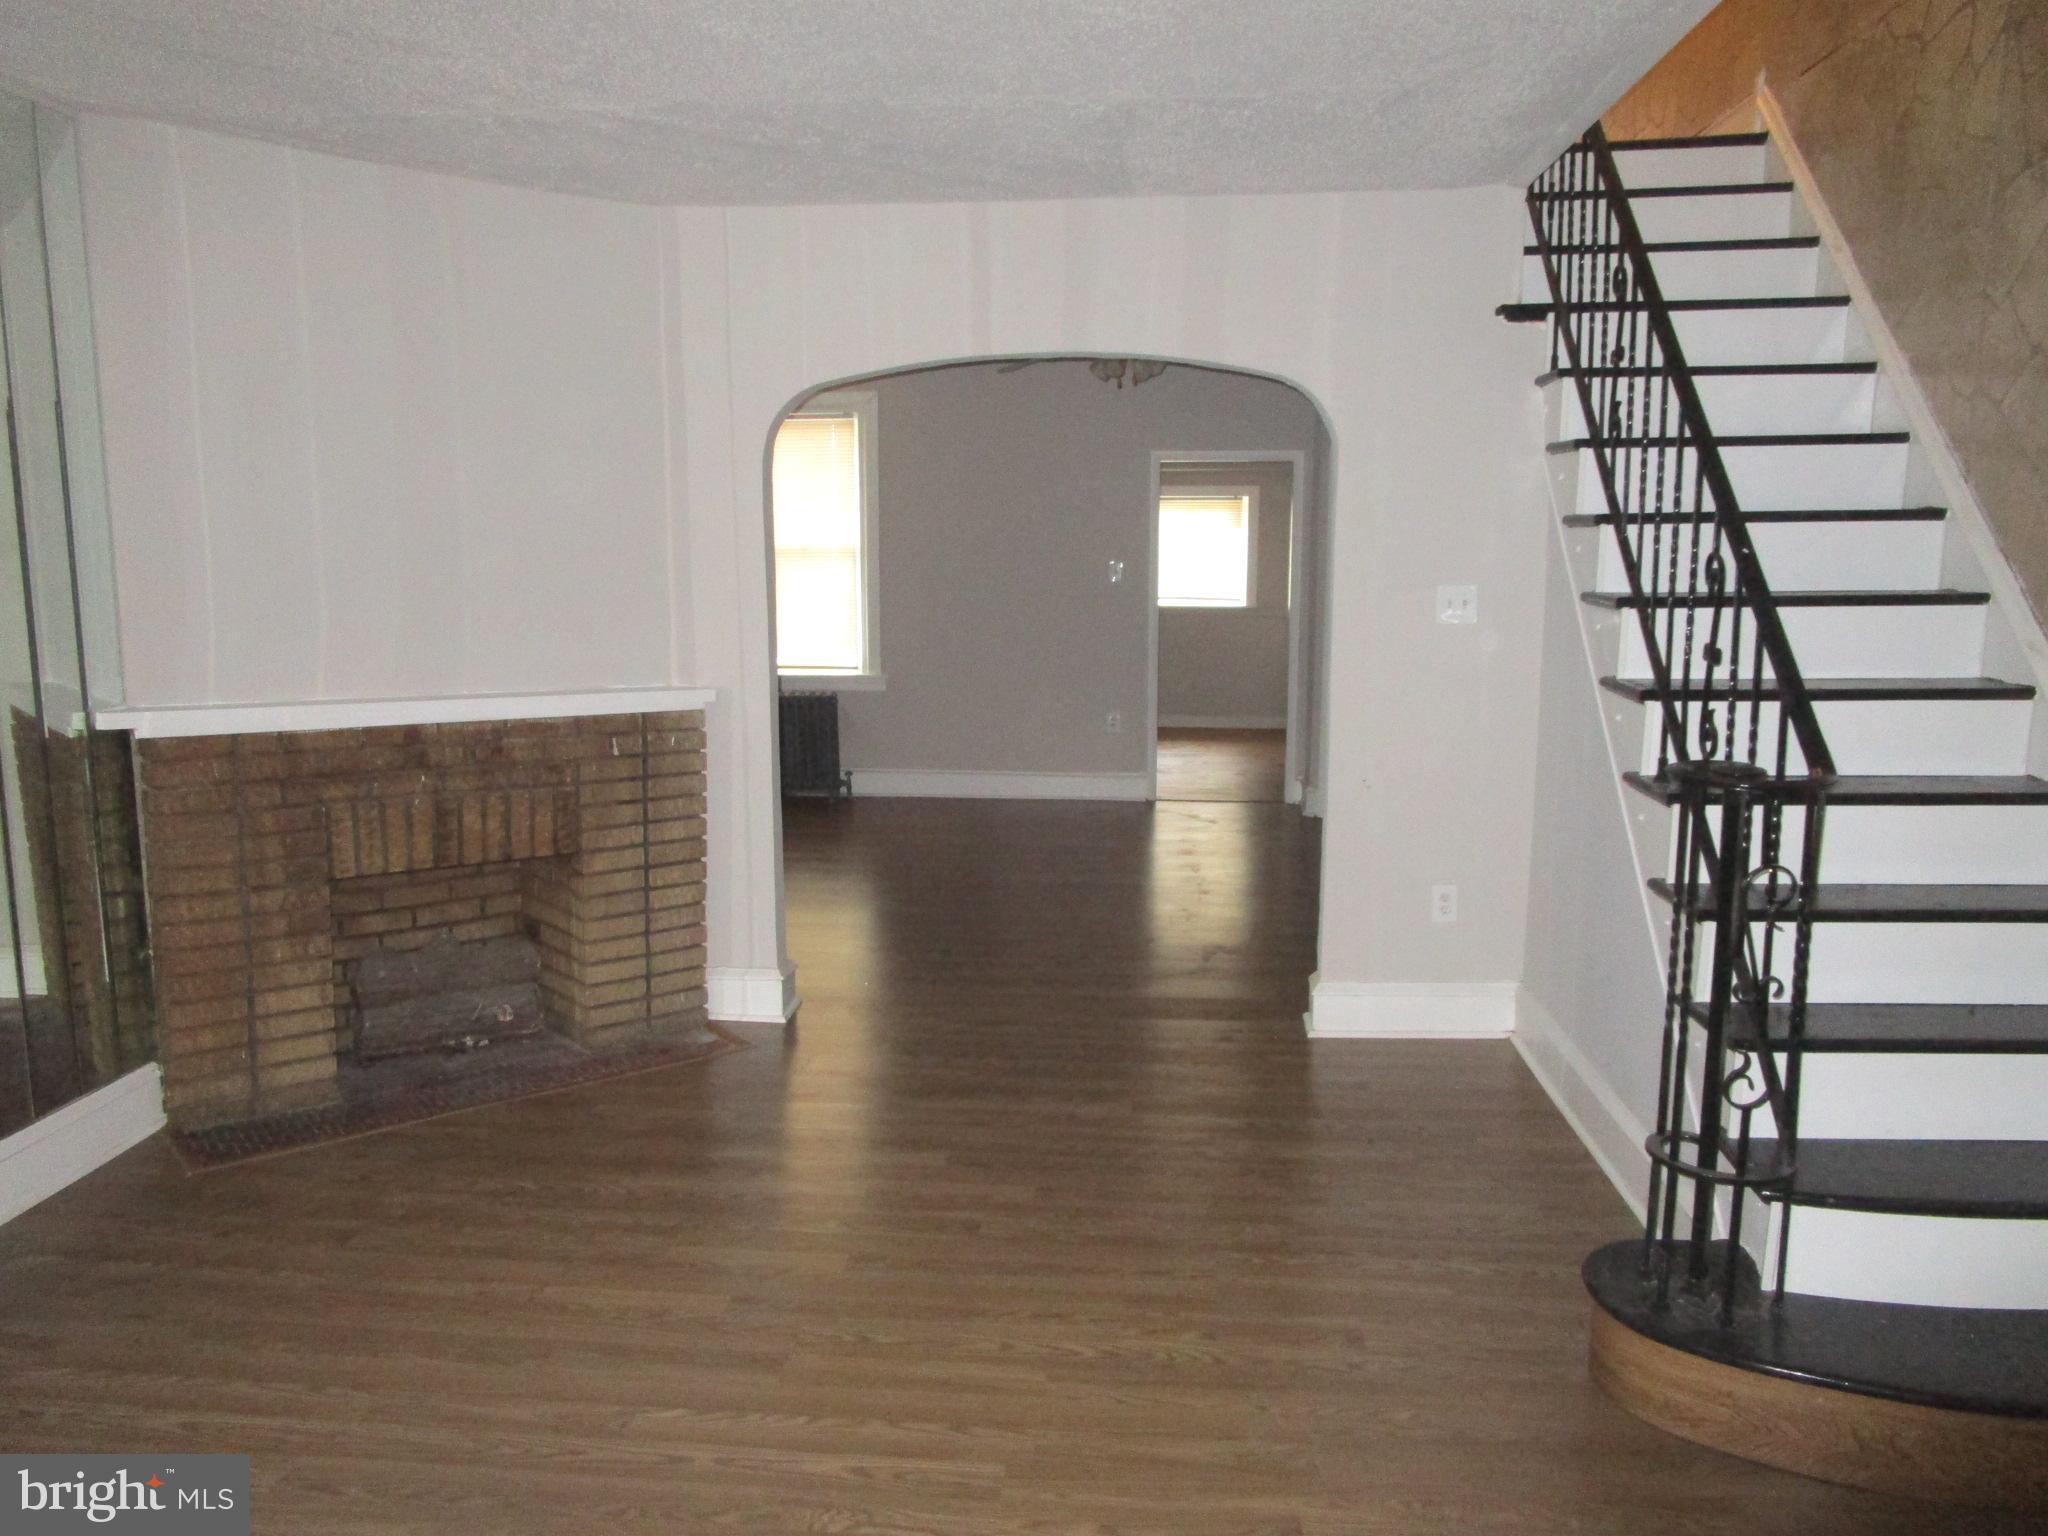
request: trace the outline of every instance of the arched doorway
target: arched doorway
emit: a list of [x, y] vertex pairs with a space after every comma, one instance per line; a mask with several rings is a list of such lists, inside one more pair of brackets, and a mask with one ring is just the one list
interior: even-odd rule
[[[1318, 406], [1285, 380], [1193, 362], [1092, 356], [980, 358], [832, 381], [793, 399], [764, 444], [765, 563], [774, 618], [768, 634], [786, 790], [829, 792], [844, 780], [860, 800], [1146, 802], [1159, 795], [1159, 722], [1206, 747], [1224, 737], [1273, 737], [1271, 794], [1193, 790], [1197, 799], [1286, 802], [1290, 816], [1317, 809], [1321, 790], [1322, 551], [1328, 541], [1329, 437]], [[1313, 956], [1303, 958], [1285, 1017], [1299, 1015]], [[820, 763], [815, 744], [836, 736], [838, 759]], [[817, 819], [800, 809], [799, 833], [816, 833]], [[1162, 591], [1162, 569], [1186, 586]]]

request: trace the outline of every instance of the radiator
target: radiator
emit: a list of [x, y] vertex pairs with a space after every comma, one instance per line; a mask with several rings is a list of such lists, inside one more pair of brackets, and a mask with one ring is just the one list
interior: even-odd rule
[[851, 774], [840, 767], [837, 695], [830, 692], [792, 692], [780, 696], [780, 761], [782, 793], [786, 796], [810, 795], [835, 796], [851, 795]]

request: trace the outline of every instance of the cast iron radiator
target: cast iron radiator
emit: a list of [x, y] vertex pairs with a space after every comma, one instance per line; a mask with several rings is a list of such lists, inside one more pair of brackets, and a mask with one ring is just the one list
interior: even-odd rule
[[851, 774], [840, 767], [837, 695], [830, 692], [793, 692], [780, 695], [780, 760], [782, 792], [785, 796], [820, 795], [833, 797], [851, 794]]

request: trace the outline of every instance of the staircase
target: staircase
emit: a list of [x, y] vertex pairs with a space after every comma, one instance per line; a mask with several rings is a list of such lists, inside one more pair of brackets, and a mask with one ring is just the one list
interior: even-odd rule
[[1663, 1062], [1644, 1235], [1588, 1258], [1595, 1377], [1628, 1407], [1675, 1432], [1804, 1473], [1921, 1494], [2048, 1508], [2048, 780], [2028, 771], [2048, 750], [2025, 645], [2033, 615], [2000, 610], [1931, 487], [1927, 445], [1914, 443], [1817, 234], [1765, 135], [1609, 143], [1595, 128], [1532, 185], [1523, 302], [1505, 313], [1550, 325], [1553, 478], [1596, 638], [1614, 658], [1609, 709], [1640, 716], [1641, 756], [1617, 767], [1652, 814], [1635, 829], [1639, 862], [1668, 919]]

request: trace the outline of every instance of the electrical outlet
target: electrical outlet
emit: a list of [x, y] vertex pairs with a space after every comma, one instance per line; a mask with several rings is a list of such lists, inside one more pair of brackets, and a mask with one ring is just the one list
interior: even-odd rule
[[1458, 887], [1452, 883], [1432, 886], [1430, 908], [1432, 921], [1439, 923], [1455, 923], [1458, 919]]
[[1123, 730], [1123, 714], [1118, 711], [1110, 711], [1106, 717], [1106, 731], [1111, 734], [1120, 734]]
[[1478, 623], [1478, 604], [1476, 587], [1469, 585], [1447, 585], [1438, 587], [1436, 605], [1438, 622], [1449, 625], [1469, 625]]

